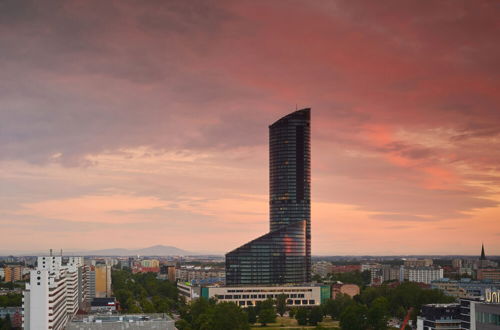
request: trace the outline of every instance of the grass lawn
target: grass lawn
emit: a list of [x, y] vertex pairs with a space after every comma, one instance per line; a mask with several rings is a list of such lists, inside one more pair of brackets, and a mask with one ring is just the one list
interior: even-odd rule
[[[271, 328], [280, 328], [290, 330], [313, 329], [316, 327], [314, 326], [299, 326], [296, 320], [288, 317], [283, 317], [277, 316], [277, 322], [268, 324], [265, 328], [256, 323], [251, 329], [253, 330]], [[338, 321], [332, 321], [330, 317], [326, 317], [323, 322], [318, 323], [324, 328], [327, 329], [338, 329], [339, 327]]]

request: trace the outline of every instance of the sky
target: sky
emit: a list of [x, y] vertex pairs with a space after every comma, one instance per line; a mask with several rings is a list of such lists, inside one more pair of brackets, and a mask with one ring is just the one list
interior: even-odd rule
[[259, 1], [109, 0], [31, 1], [1, 0], [0, 13], [0, 252], [116, 248], [139, 248], [161, 244], [203, 253], [225, 253], [269, 231], [268, 192], [268, 125], [297, 108], [312, 107], [312, 253], [318, 255], [479, 254], [483, 242], [487, 255], [500, 254], [500, 27], [498, 1], [417, 0], [351, 1]]

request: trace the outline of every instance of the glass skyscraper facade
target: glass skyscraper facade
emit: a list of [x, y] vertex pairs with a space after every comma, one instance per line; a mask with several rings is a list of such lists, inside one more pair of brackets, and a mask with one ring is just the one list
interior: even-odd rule
[[311, 279], [311, 230], [310, 207], [310, 108], [296, 111], [278, 120], [269, 127], [270, 147], [270, 232], [226, 254], [226, 285], [263, 285], [308, 283]]

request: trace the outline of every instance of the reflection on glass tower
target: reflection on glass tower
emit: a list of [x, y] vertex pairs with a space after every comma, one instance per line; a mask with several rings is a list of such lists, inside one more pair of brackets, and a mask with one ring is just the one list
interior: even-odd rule
[[311, 255], [310, 206], [310, 109], [303, 109], [292, 113], [278, 120], [269, 127], [270, 133], [270, 232], [226, 254], [226, 285], [234, 285], [298, 284], [310, 282], [311, 266]]

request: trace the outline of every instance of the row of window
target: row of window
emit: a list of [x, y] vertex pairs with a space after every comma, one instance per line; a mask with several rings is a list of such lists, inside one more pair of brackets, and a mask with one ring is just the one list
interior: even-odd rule
[[[286, 301], [287, 305], [313, 305], [315, 304], [315, 300], [305, 300], [307, 299], [299, 300], [292, 300], [290, 299]], [[252, 301], [238, 301], [238, 305], [241, 306], [254, 306], [254, 302]]]
[[476, 321], [480, 323], [490, 324], [495, 325], [500, 325], [500, 315], [498, 314], [494, 314], [483, 312], [476, 312]]
[[[216, 295], [214, 296], [218, 299], [269, 299], [278, 298], [279, 294], [254, 294], [250, 295]], [[303, 294], [286, 294], [287, 299], [288, 298], [303, 298], [306, 296]]]

